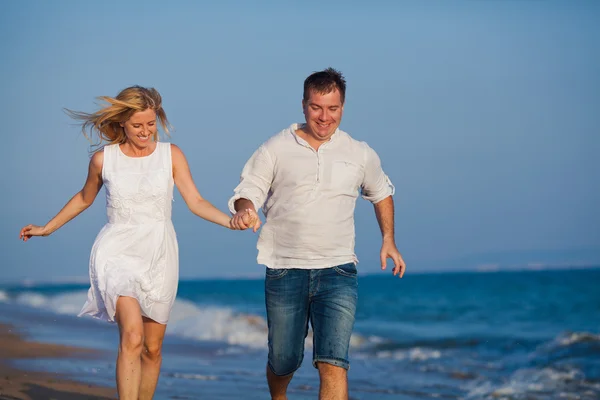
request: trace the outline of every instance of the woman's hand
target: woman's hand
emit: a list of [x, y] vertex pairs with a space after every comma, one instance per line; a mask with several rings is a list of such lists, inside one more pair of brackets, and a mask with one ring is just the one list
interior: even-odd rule
[[232, 218], [231, 223], [233, 229], [238, 230], [244, 230], [252, 227], [254, 233], [258, 230], [262, 223], [257, 213], [252, 209], [248, 208], [248, 209], [238, 211]]
[[34, 236], [47, 236], [50, 234], [49, 233], [45, 227], [36, 226], [36, 225], [29, 224], [21, 229], [19, 237], [19, 239], [21, 239], [25, 242]]
[[242, 220], [245, 225], [249, 227], [254, 227], [258, 219], [258, 215], [255, 211], [251, 209], [247, 209], [245, 213], [242, 216]]

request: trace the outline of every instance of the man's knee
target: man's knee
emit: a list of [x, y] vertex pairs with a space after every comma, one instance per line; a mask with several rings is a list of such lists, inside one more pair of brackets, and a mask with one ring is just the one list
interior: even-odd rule
[[272, 373], [277, 376], [286, 376], [291, 374], [295, 372], [300, 366], [302, 362], [303, 358], [303, 354], [277, 355], [272, 354], [269, 358], [268, 366]]

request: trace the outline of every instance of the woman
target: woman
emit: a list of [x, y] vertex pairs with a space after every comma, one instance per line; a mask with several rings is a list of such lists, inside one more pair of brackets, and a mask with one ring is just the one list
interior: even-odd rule
[[[91, 287], [80, 315], [89, 315], [118, 324], [120, 336], [116, 373], [117, 388], [120, 399], [152, 399], [160, 372], [162, 344], [170, 312], [176, 296], [178, 280], [178, 246], [171, 218], [173, 187], [177, 187], [190, 210], [199, 217], [233, 230], [230, 217], [202, 198], [193, 181], [185, 156], [176, 145], [158, 142], [158, 123], [168, 134], [168, 123], [160, 95], [155, 89], [133, 86], [123, 90], [115, 98], [101, 97], [108, 105], [92, 114], [67, 110], [70, 116], [82, 121], [82, 132], [98, 135], [97, 147], [109, 142], [92, 155], [85, 185], [45, 226], [26, 225], [20, 232], [20, 238], [26, 241], [34, 236], [48, 236], [89, 207], [95, 199], [103, 184], [106, 188], [108, 222], [99, 233], [93, 246], [90, 259], [90, 275]], [[258, 216], [250, 210], [245, 214], [249, 222]]]

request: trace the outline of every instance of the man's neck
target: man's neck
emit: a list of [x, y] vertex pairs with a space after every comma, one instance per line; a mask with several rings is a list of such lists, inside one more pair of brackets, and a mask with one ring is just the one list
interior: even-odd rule
[[319, 147], [323, 144], [331, 140], [331, 136], [325, 140], [319, 140], [317, 139], [312, 135], [304, 130], [305, 126], [304, 124], [298, 126], [298, 128], [295, 133], [300, 137], [306, 141], [314, 150], [318, 151]]

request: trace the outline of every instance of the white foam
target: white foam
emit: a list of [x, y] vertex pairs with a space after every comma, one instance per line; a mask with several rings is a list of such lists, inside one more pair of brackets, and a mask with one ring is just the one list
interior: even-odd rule
[[23, 292], [25, 293], [18, 294], [15, 300], [18, 304], [26, 305], [31, 307], [38, 308], [45, 308], [46, 304], [48, 300], [48, 297], [43, 295], [31, 292]]
[[416, 347], [411, 349], [406, 350], [386, 351], [379, 351], [376, 353], [376, 357], [382, 359], [406, 360], [407, 359], [411, 361], [424, 361], [432, 359], [439, 359], [441, 356], [441, 351], [425, 348]]
[[512, 375], [508, 381], [501, 384], [495, 385], [489, 382], [475, 382], [467, 395], [466, 399], [497, 398], [503, 398], [506, 396], [512, 396], [517, 397], [530, 394], [551, 392], [569, 397], [585, 386], [585, 378], [582, 372], [577, 369], [557, 370], [552, 368], [534, 369], [529, 368], [518, 370]]
[[[168, 333], [188, 338], [200, 340], [225, 342], [231, 345], [237, 345], [257, 349], [263, 349], [267, 347], [268, 333], [266, 320], [262, 316], [250, 314], [238, 313], [233, 308], [212, 306], [208, 307], [202, 307], [186, 300], [177, 300], [174, 305], [169, 322]], [[352, 334], [350, 342], [350, 347], [359, 347], [366, 343], [368, 339], [356, 334]], [[311, 331], [305, 341], [305, 348], [312, 348], [313, 342]]]
[[211, 306], [207, 307], [201, 307], [191, 302], [184, 300], [177, 300], [174, 305], [169, 322], [169, 328], [167, 332], [179, 336], [194, 339], [212, 341], [223, 341], [229, 344], [238, 345], [254, 348], [264, 348], [267, 343], [267, 328], [266, 321], [262, 317], [255, 315], [236, 313], [232, 308]]
[[7, 293], [1, 290], [0, 291], [0, 302], [7, 302], [9, 301], [9, 297]]
[[[234, 309], [223, 307], [201, 307], [191, 302], [184, 300], [176, 300], [172, 312], [167, 333], [193, 339], [213, 341], [223, 341], [233, 345], [240, 345], [254, 348], [266, 346], [267, 334], [266, 322], [261, 316], [235, 313]], [[77, 315], [86, 301], [87, 291], [68, 292], [50, 296], [34, 292], [25, 292], [18, 294], [15, 298], [16, 303], [65, 315]]]
[[562, 351], [561, 347], [562, 348], [582, 343], [599, 342], [600, 340], [600, 334], [595, 334], [588, 332], [564, 332], [553, 339], [549, 341], [543, 343], [536, 348], [536, 353], [551, 353], [558, 350]]
[[217, 376], [210, 375], [192, 374], [179, 373], [175, 373], [170, 376], [177, 378], [192, 380], [213, 381], [219, 380]]
[[44, 280], [36, 280], [29, 278], [27, 278], [21, 281], [21, 286], [30, 288], [32, 287], [47, 286], [69, 284], [89, 284], [90, 280], [89, 276], [60, 276]]
[[77, 315], [86, 300], [87, 291], [78, 291], [76, 292], [68, 292], [52, 296], [48, 296], [33, 292], [23, 292], [16, 296], [15, 300], [18, 304], [22, 304], [31, 307], [43, 309], [59, 314], [70, 315]]
[[563, 346], [568, 346], [576, 343], [587, 342], [600, 341], [600, 335], [587, 332], [575, 332], [568, 334], [564, 335], [556, 339], [559, 344]]
[[[242, 346], [254, 349], [263, 349], [267, 347], [267, 324], [264, 318], [258, 315], [239, 313], [232, 308], [221, 306], [201, 306], [186, 300], [179, 299], [175, 302], [168, 325], [167, 334], [198, 340], [224, 342], [231, 345]], [[81, 290], [49, 296], [34, 292], [25, 292], [18, 294], [15, 298], [15, 302], [31, 307], [47, 310], [59, 314], [75, 316], [79, 313], [87, 298], [87, 290]], [[370, 341], [359, 335], [353, 334], [350, 343], [351, 347], [359, 347]], [[312, 331], [305, 341], [307, 349], [312, 347]]]

